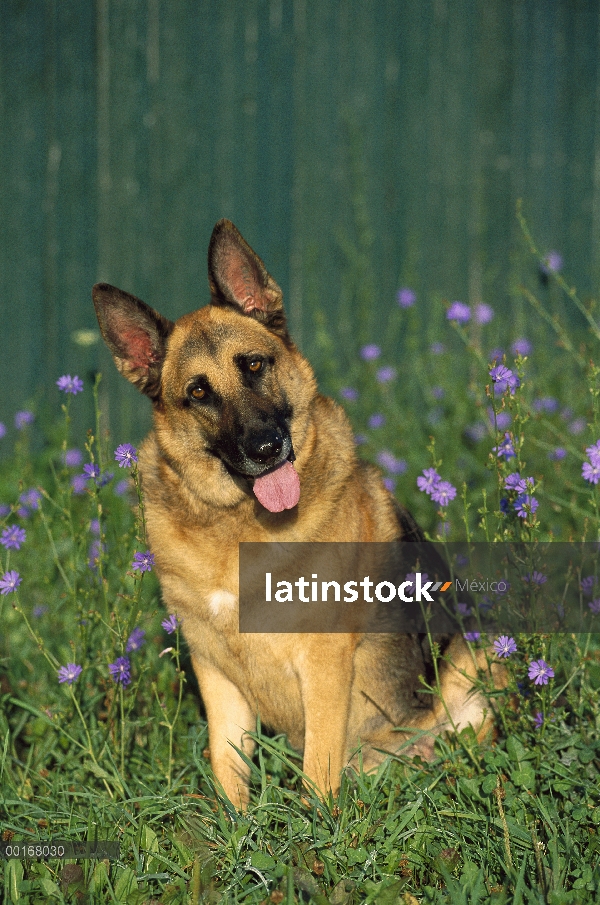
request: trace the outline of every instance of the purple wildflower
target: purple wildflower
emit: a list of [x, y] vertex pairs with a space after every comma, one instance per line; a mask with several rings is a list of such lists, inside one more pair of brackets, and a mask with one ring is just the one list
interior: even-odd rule
[[85, 492], [87, 484], [87, 478], [85, 474], [75, 474], [71, 479], [71, 485], [73, 493], [77, 495], [83, 494]]
[[426, 494], [430, 495], [437, 485], [442, 479], [434, 468], [423, 469], [423, 476], [418, 476], [417, 481], [418, 489]]
[[524, 338], [520, 338], [513, 343], [511, 347], [511, 352], [516, 356], [520, 355], [522, 356], [526, 356], [530, 354], [532, 350], [532, 345], [528, 340]]
[[366, 361], [376, 360], [381, 354], [381, 351], [380, 347], [374, 344], [369, 344], [365, 346], [360, 350], [361, 358]]
[[495, 652], [498, 657], [508, 658], [509, 656], [517, 651], [517, 646], [514, 638], [504, 635], [500, 635], [493, 644]]
[[88, 463], [83, 466], [83, 472], [87, 479], [95, 479], [99, 477], [100, 473], [100, 468], [98, 464], [92, 463]]
[[507, 498], [501, 498], [499, 503], [500, 511], [505, 514], [507, 514], [508, 513], [510, 508], [509, 501]]
[[83, 453], [78, 449], [74, 448], [65, 451], [62, 457], [64, 464], [68, 467], [78, 467], [82, 463], [83, 459]]
[[505, 489], [511, 490], [515, 490], [518, 488], [522, 481], [519, 471], [508, 475], [505, 479]]
[[539, 506], [539, 502], [532, 496], [530, 494], [522, 493], [517, 498], [514, 503], [514, 507], [519, 517], [524, 518], [534, 514]]
[[389, 477], [383, 477], [383, 484], [390, 493], [394, 493], [396, 484], [396, 479]]
[[121, 444], [116, 448], [114, 455], [115, 460], [119, 463], [119, 467], [123, 468], [124, 467], [130, 468], [138, 461], [137, 450], [130, 444]]
[[520, 480], [514, 489], [520, 494], [524, 494], [534, 489], [535, 483], [535, 479], [532, 477], [527, 477]]
[[387, 366], [379, 369], [376, 374], [376, 378], [379, 383], [387, 383], [393, 381], [396, 377], [397, 373], [395, 367]]
[[491, 368], [489, 374], [494, 384], [494, 388], [498, 393], [502, 394], [510, 390], [512, 396], [516, 390], [520, 385], [520, 379], [514, 374], [512, 370], [502, 364]]
[[560, 461], [565, 459], [567, 455], [566, 449], [558, 446], [555, 450], [548, 452], [548, 458], [554, 461]]
[[540, 586], [547, 581], [547, 576], [540, 572], [534, 570], [533, 573], [528, 573], [523, 577], [523, 581], [527, 583], [534, 584]]
[[550, 414], [555, 413], [559, 407], [559, 402], [553, 397], [542, 397], [533, 401], [532, 406], [533, 411], [538, 412], [546, 412]]
[[138, 627], [134, 628], [129, 637], [126, 644], [126, 652], [133, 652], [139, 650], [144, 643], [145, 635], [145, 631]]
[[372, 429], [376, 429], [382, 427], [385, 423], [386, 419], [384, 415], [379, 413], [377, 413], [370, 416], [368, 420], [368, 427]]
[[83, 391], [83, 381], [78, 376], [62, 375], [56, 382], [56, 384], [60, 390], [68, 394], [76, 394]]
[[571, 423], [568, 427], [569, 432], [575, 435], [579, 435], [585, 431], [587, 425], [584, 418], [578, 418], [571, 422]]
[[6, 433], [6, 427], [4, 423], [2, 422], [0, 422], [0, 438], [4, 437]]
[[116, 484], [113, 488], [115, 494], [119, 496], [124, 495], [127, 491], [130, 485], [129, 479], [124, 479], [116, 483]]
[[24, 543], [26, 539], [26, 534], [25, 530], [16, 525], [12, 525], [4, 528], [0, 539], [0, 543], [7, 549], [12, 549], [19, 550], [22, 543]]
[[354, 443], [358, 446], [364, 445], [368, 443], [368, 437], [364, 434], [356, 434], [354, 438]]
[[594, 465], [585, 461], [582, 466], [582, 478], [593, 484], [598, 484], [600, 477], [600, 461]]
[[456, 604], [456, 611], [459, 615], [463, 616], [467, 616], [471, 613], [471, 609], [466, 603], [460, 602]]
[[495, 312], [489, 305], [483, 303], [475, 306], [474, 317], [476, 323], [483, 325], [489, 323], [494, 318]]
[[58, 683], [66, 683], [71, 686], [78, 678], [82, 672], [82, 666], [73, 663], [69, 663], [58, 670]]
[[112, 678], [117, 684], [121, 684], [123, 687], [127, 687], [131, 683], [130, 660], [126, 657], [118, 657], [114, 663], [110, 664], [108, 668]]
[[534, 720], [534, 725], [536, 729], [540, 729], [544, 723], [544, 717], [542, 712], [538, 711], [535, 715]]
[[457, 490], [450, 482], [440, 480], [431, 491], [431, 499], [443, 506], [447, 506], [449, 502], [453, 500], [456, 496]]
[[38, 510], [42, 495], [36, 488], [32, 488], [20, 494], [19, 501], [32, 510]]
[[490, 422], [496, 426], [500, 430], [504, 430], [510, 426], [512, 419], [511, 415], [507, 412], [501, 411], [494, 414], [493, 408], [490, 411]]
[[528, 675], [529, 679], [534, 681], [534, 684], [539, 685], [547, 685], [549, 679], [554, 677], [554, 672], [551, 666], [542, 659], [531, 661], [529, 666]]
[[34, 419], [33, 413], [29, 411], [21, 411], [16, 413], [15, 418], [15, 427], [20, 430], [33, 423]]
[[493, 363], [502, 362], [504, 358], [505, 354], [504, 350], [500, 348], [496, 348], [490, 351], [489, 360]]
[[98, 488], [102, 488], [112, 480], [115, 475], [111, 472], [104, 472], [96, 481]]
[[407, 308], [413, 306], [417, 297], [415, 292], [411, 288], [405, 287], [398, 290], [396, 297], [398, 305], [403, 308]]
[[100, 539], [95, 539], [90, 545], [88, 553], [88, 567], [93, 571], [97, 570], [101, 555], [106, 552], [106, 545], [101, 543]]
[[479, 632], [475, 631], [469, 632], [463, 634], [464, 639], [469, 642], [477, 642], [481, 636]]
[[563, 259], [561, 254], [556, 251], [550, 251], [543, 259], [540, 263], [540, 270], [547, 276], [551, 273], [559, 273], [563, 266]]
[[92, 519], [90, 522], [90, 528], [89, 526], [90, 533], [91, 533], [99, 537], [101, 528], [99, 519]]
[[132, 568], [141, 572], [151, 571], [154, 564], [154, 555], [149, 551], [144, 552], [136, 552], [134, 555], [134, 560], [132, 564]]
[[[510, 391], [511, 395], [514, 395], [516, 389], [520, 388], [520, 378], [516, 375], [512, 375], [507, 381], [507, 387]], [[506, 388], [503, 387], [500, 391], [502, 392], [506, 392]]]
[[12, 570], [3, 574], [2, 578], [0, 580], [0, 594], [5, 595], [14, 592], [21, 583], [22, 579], [17, 571]]
[[505, 436], [498, 446], [492, 448], [494, 452], [496, 452], [498, 457], [505, 457], [507, 460], [516, 456], [513, 444], [509, 433], [505, 431]]
[[162, 626], [167, 633], [171, 634], [175, 632], [181, 624], [181, 620], [178, 616], [171, 614], [165, 619], [161, 623]]
[[583, 593], [587, 595], [591, 595], [597, 582], [596, 576], [592, 575], [586, 577], [582, 579], [580, 583], [580, 587]]
[[[416, 572], [407, 573], [405, 578], [407, 582], [411, 584], [414, 589], [415, 585], [416, 577]], [[421, 573], [421, 579], [422, 583], [428, 581], [428, 573]]]
[[490, 369], [489, 374], [492, 379], [494, 383], [509, 381], [507, 380], [514, 375], [511, 369], [507, 368], [504, 364], [500, 364]]
[[600, 464], [600, 441], [597, 441], [596, 443], [590, 446], [586, 447], [586, 452], [590, 461], [593, 465]]
[[48, 610], [48, 607], [45, 605], [36, 605], [32, 611], [34, 618], [38, 618], [45, 614]]
[[434, 399], [438, 400], [438, 401], [445, 397], [445, 391], [443, 387], [437, 386], [431, 387], [431, 393]]
[[471, 310], [469, 306], [459, 301], [454, 301], [449, 307], [446, 315], [448, 320], [455, 321], [461, 324], [467, 323], [471, 317]]
[[600, 614], [600, 598], [596, 598], [589, 602], [588, 606], [591, 612], [595, 615]]
[[437, 355], [445, 353], [445, 346], [440, 342], [435, 342], [430, 345], [430, 353]]
[[391, 474], [403, 474], [407, 469], [407, 464], [405, 460], [396, 458], [389, 450], [383, 450], [376, 456], [378, 464]]
[[482, 422], [476, 422], [476, 423], [467, 427], [464, 432], [466, 437], [473, 442], [479, 442], [484, 439], [488, 433], [488, 427]]
[[340, 396], [344, 399], [348, 401], [356, 401], [359, 397], [359, 393], [355, 388], [349, 387], [345, 387], [340, 390]]

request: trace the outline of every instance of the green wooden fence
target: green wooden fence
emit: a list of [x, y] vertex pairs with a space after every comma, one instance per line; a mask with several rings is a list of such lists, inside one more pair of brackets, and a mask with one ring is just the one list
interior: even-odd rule
[[516, 244], [515, 200], [521, 196], [543, 248], [558, 248], [583, 295], [594, 291], [600, 268], [600, 138], [599, 3], [595, 0], [167, 0], [2, 0], [0, 7], [0, 301], [3, 327], [0, 418], [7, 422], [31, 398], [49, 397], [60, 374], [104, 372], [103, 397], [118, 442], [138, 439], [148, 423], [148, 405], [114, 373], [104, 349], [89, 331], [96, 329], [89, 289], [99, 279], [118, 284], [173, 318], [206, 301], [206, 247], [214, 221], [223, 216], [233, 219], [283, 287], [295, 337], [320, 370], [327, 364], [314, 338], [314, 312], [321, 309], [336, 338], [340, 362], [350, 361], [360, 342], [378, 341], [377, 327], [401, 284], [413, 285], [425, 305], [438, 295], [510, 308], [511, 260]]

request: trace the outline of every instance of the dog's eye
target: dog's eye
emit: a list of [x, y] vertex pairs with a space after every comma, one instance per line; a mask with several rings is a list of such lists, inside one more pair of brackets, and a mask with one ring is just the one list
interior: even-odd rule
[[257, 358], [249, 361], [248, 364], [248, 369], [253, 373], [259, 373], [263, 368], [264, 363], [262, 359]]
[[190, 394], [194, 399], [199, 400], [206, 398], [206, 390], [201, 387], [196, 386], [190, 390]]

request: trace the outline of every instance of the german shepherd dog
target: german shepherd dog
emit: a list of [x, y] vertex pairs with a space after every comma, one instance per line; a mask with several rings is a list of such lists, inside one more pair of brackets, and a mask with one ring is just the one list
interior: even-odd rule
[[435, 734], [471, 724], [478, 731], [484, 730], [485, 701], [471, 690], [476, 666], [459, 634], [450, 639], [440, 669], [442, 698], [419, 695], [419, 675], [431, 675], [431, 657], [422, 636], [399, 634], [241, 634], [238, 619], [238, 546], [240, 542], [379, 542], [424, 538], [418, 526], [386, 489], [377, 470], [357, 459], [351, 426], [341, 407], [318, 393], [312, 369], [289, 337], [279, 286], [233, 224], [224, 218], [215, 225], [208, 250], [209, 304], [172, 322], [135, 297], [104, 282], [93, 287], [93, 299], [101, 331], [119, 371], [153, 402], [154, 429], [140, 448], [139, 459], [149, 539], [166, 606], [181, 619], [207, 715], [211, 764], [217, 784], [237, 807], [247, 805], [249, 769], [235, 748], [251, 756], [257, 717], [273, 731], [286, 733], [292, 746], [303, 751], [303, 773], [322, 795], [339, 788], [340, 773], [361, 748], [365, 770], [382, 761], [382, 751], [395, 751], [408, 739], [395, 729], [400, 726], [427, 737], [431, 754]]

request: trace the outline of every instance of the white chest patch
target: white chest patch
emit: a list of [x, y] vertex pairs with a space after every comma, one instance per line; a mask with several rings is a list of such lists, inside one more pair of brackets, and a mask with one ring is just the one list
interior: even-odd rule
[[222, 613], [230, 611], [236, 607], [237, 600], [236, 596], [230, 592], [225, 590], [218, 590], [210, 594], [207, 601], [211, 613], [216, 616]]

